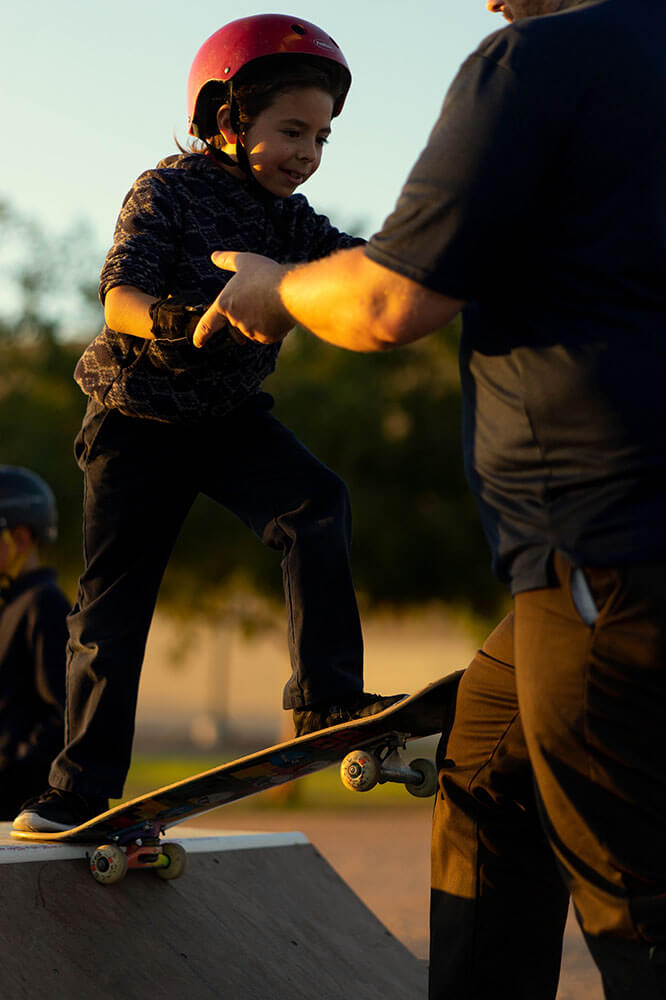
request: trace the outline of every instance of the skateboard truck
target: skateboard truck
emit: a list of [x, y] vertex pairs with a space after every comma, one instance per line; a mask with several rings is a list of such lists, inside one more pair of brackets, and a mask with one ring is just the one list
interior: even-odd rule
[[406, 764], [402, 759], [395, 744], [379, 750], [355, 750], [345, 756], [340, 767], [341, 778], [344, 785], [350, 790], [363, 792], [385, 782], [395, 782], [404, 784], [408, 792], [417, 797], [428, 797], [434, 794], [437, 788], [437, 772], [432, 761], [422, 758], [417, 758]]
[[129, 868], [152, 868], [159, 878], [167, 880], [178, 878], [185, 872], [187, 865], [187, 856], [183, 846], [174, 842], [160, 842], [159, 829], [150, 830], [151, 835], [128, 839], [123, 843], [120, 837], [116, 838], [116, 843], [105, 844], [95, 849], [89, 860], [89, 866], [94, 879], [102, 884], [110, 884], [122, 880]]

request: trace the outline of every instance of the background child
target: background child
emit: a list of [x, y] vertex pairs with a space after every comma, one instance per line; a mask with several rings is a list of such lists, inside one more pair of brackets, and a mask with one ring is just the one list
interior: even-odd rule
[[85, 566], [70, 627], [66, 744], [50, 771], [51, 789], [24, 808], [14, 825], [19, 829], [62, 830], [82, 822], [107, 808], [107, 797], [120, 797], [130, 761], [137, 693], [145, 643], [162, 575], [184, 517], [200, 491], [232, 510], [265, 544], [281, 552], [292, 672], [283, 697], [299, 734], [380, 710], [396, 700], [363, 693], [362, 636], [349, 564], [350, 510], [345, 483], [316, 459], [270, 412], [271, 400], [260, 384], [275, 367], [279, 345], [257, 346], [226, 328], [199, 350], [191, 345], [195, 324], [229, 277], [215, 268], [209, 254], [220, 246], [255, 251], [282, 261], [306, 261], [361, 242], [336, 230], [294, 190], [318, 168], [332, 117], [340, 113], [352, 78], [338, 45], [316, 25], [284, 15], [260, 15], [232, 22], [207, 39], [194, 60], [187, 85], [190, 132], [202, 141], [196, 151], [170, 157], [139, 177], [124, 202], [99, 286], [107, 325], [81, 358], [74, 377], [91, 400], [74, 450], [85, 477], [84, 530]]
[[0, 820], [11, 820], [26, 797], [39, 793], [47, 783], [51, 760], [63, 745], [63, 709], [65, 697], [65, 669], [66, 617], [71, 605], [56, 583], [55, 570], [40, 565], [40, 545], [56, 540], [57, 512], [53, 493], [43, 479], [27, 469], [0, 464]]

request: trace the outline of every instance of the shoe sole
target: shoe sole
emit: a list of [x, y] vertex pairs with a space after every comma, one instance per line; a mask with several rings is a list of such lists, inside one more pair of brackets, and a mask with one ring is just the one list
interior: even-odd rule
[[37, 813], [30, 812], [26, 811], [19, 814], [13, 823], [13, 829], [19, 831], [40, 833], [59, 832], [64, 832], [72, 829], [78, 824], [65, 824], [44, 818]]

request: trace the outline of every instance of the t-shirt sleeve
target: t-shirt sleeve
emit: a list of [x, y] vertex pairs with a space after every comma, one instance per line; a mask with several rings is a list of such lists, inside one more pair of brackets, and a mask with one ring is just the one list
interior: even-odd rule
[[365, 254], [376, 262], [444, 295], [467, 300], [479, 297], [502, 276], [505, 282], [510, 279], [513, 251], [526, 248], [531, 227], [536, 224], [531, 208], [549, 177], [551, 150], [562, 134], [557, 95], [547, 93], [547, 79], [540, 80], [511, 37], [502, 32], [490, 38], [462, 66], [449, 91], [426, 146], [408, 177], [395, 209], [368, 245]]
[[151, 170], [141, 175], [125, 197], [114, 232], [114, 243], [108, 253], [101, 272], [99, 291], [101, 302], [112, 287], [125, 284], [135, 286], [147, 294], [161, 296], [167, 293], [178, 241], [178, 203], [164, 174], [174, 172]]

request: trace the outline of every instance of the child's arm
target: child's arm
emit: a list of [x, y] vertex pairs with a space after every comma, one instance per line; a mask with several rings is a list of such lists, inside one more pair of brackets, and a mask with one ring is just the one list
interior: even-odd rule
[[149, 306], [158, 299], [131, 285], [117, 285], [110, 289], [106, 295], [104, 303], [104, 313], [106, 325], [111, 329], [117, 332], [148, 339], [156, 339], [153, 330], [153, 320], [150, 315]]
[[107, 292], [104, 302], [105, 321], [107, 326], [116, 332], [151, 340], [160, 339], [174, 340], [184, 338], [192, 342], [192, 335], [199, 320], [206, 310], [206, 305], [188, 305], [179, 296], [169, 296], [165, 299], [149, 295], [133, 285], [116, 285]]
[[191, 333], [209, 303], [195, 302], [178, 293], [167, 276], [173, 275], [176, 252], [180, 237], [179, 188], [175, 170], [146, 171], [137, 179], [124, 201], [115, 230], [113, 245], [107, 255], [100, 278], [100, 297], [103, 302], [106, 326], [109, 330], [147, 340], [191, 340]]

